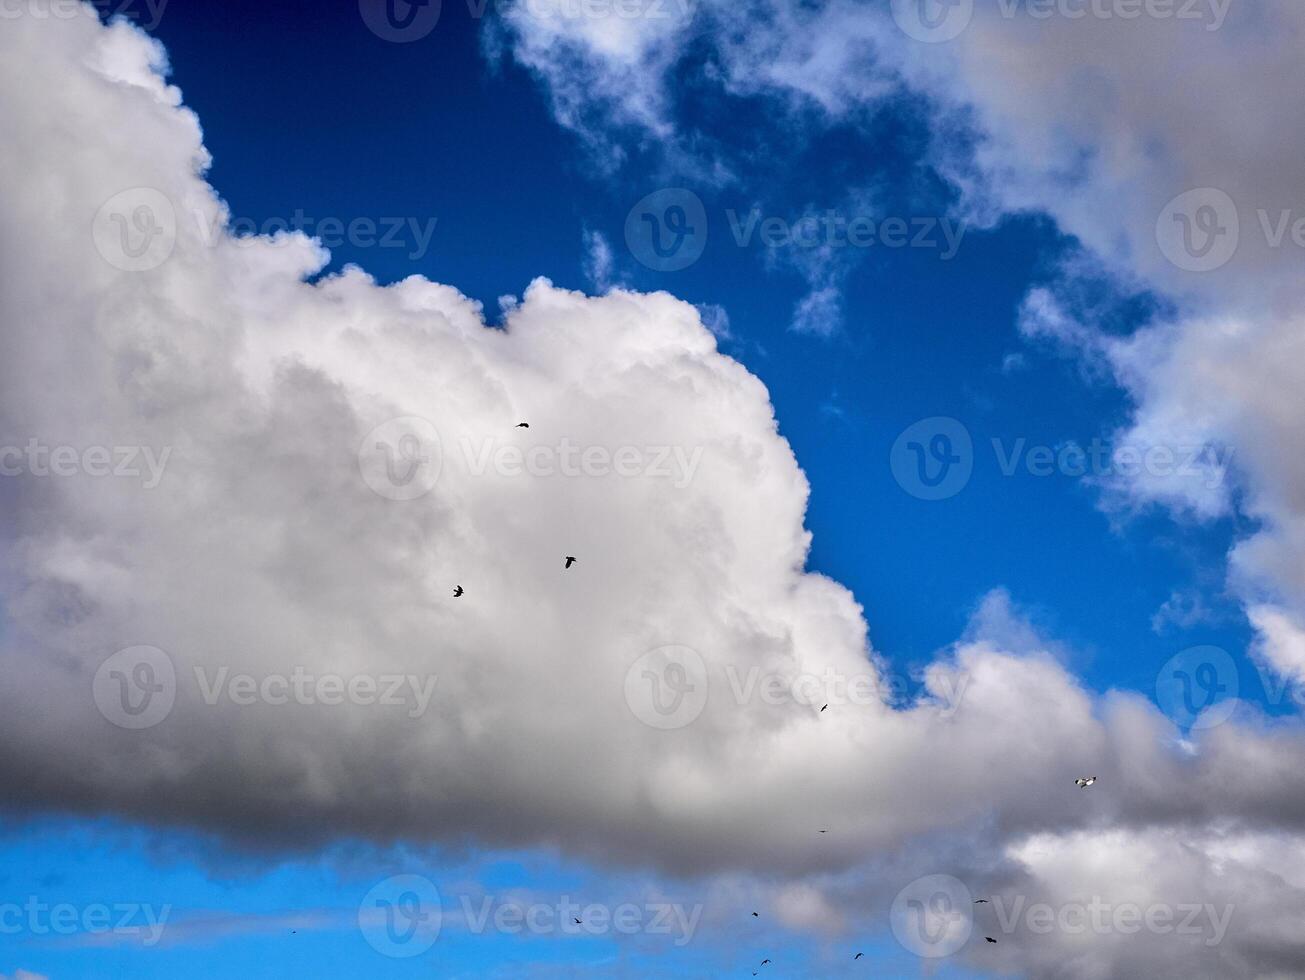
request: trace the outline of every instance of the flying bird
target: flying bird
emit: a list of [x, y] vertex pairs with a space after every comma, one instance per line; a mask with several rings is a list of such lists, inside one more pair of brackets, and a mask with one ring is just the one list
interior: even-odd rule
[[576, 924], [582, 924], [581, 919], [572, 917], [574, 918], [575, 925]]
[[761, 965], [765, 965], [771, 963], [771, 960], [767, 958], [768, 959], [763, 959]]
[[1097, 778], [1096, 776], [1092, 776], [1088, 777], [1080, 777], [1075, 780], [1075, 785], [1080, 788], [1086, 788], [1092, 786], [1095, 782]]
[[568, 569], [577, 561], [577, 558], [573, 556], [565, 556], [565, 568]]
[[989, 943], [997, 944], [997, 940], [991, 937], [985, 937], [986, 941]]
[[827, 709], [829, 705], [826, 703], [820, 710], [821, 714], [822, 713]]
[[863, 957], [864, 953], [862, 952], [858, 952], [854, 957], [854, 961], [859, 959]]
[[525, 422], [521, 422], [523, 423], [519, 423], [516, 427], [521, 428], [529, 428], [529, 424]]
[[754, 917], [759, 917], [759, 913], [755, 911], [754, 912], [750, 914]]
[[453, 592], [454, 597], [461, 597], [464, 593], [463, 588], [459, 585], [455, 587], [454, 594]]
[[819, 833], [823, 834], [828, 832], [827, 830], [823, 829], [817, 831]]
[[985, 904], [989, 903], [989, 900], [983, 899], [975, 900], [974, 904]]

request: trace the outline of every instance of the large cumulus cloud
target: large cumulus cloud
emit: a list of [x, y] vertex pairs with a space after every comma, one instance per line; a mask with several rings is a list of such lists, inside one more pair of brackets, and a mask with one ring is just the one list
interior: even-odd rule
[[[241, 845], [298, 846], [338, 837], [559, 848], [600, 861], [680, 873], [728, 870], [782, 881], [775, 902], [800, 924], [835, 895], [861, 895], [880, 929], [891, 893], [916, 874], [951, 871], [981, 889], [1064, 898], [1089, 892], [1136, 895], [1138, 879], [1164, 900], [1248, 903], [1268, 881], [1283, 900], [1220, 945], [1112, 941], [1068, 968], [1041, 937], [1012, 932], [999, 964], [1043, 976], [1135, 975], [1159, 962], [1182, 963], [1188, 976], [1300, 967], [1300, 949], [1281, 920], [1300, 905], [1299, 834], [1305, 815], [1300, 728], [1248, 720], [1186, 742], [1144, 697], [1087, 692], [995, 594], [958, 645], [930, 667], [918, 697], [895, 693], [869, 643], [861, 608], [840, 584], [804, 571], [806, 480], [777, 426], [764, 386], [716, 348], [696, 309], [665, 294], [588, 297], [535, 281], [498, 330], [457, 290], [416, 278], [382, 289], [358, 269], [310, 283], [325, 254], [302, 236], [237, 240], [223, 229], [225, 207], [207, 183], [199, 123], [162, 78], [163, 51], [124, 24], [103, 28], [90, 10], [75, 19], [16, 18], [0, 36], [0, 166], [14, 190], [0, 205], [3, 346], [0, 424], [4, 445], [146, 447], [168, 458], [156, 486], [139, 479], [23, 471], [3, 479], [0, 771], [7, 807], [25, 813], [54, 809], [205, 829]], [[429, 705], [207, 703], [199, 674], [436, 677]], [[150, 728], [118, 726], [92, 695], [97, 669], [115, 651], [145, 644], [163, 651], [177, 674], [176, 704]], [[673, 644], [701, 656], [709, 696], [691, 724], [659, 729], [627, 697], [628, 672], [646, 652]], [[438, 432], [438, 480], [415, 500], [368, 485], [377, 428], [399, 418], [423, 419]], [[671, 471], [569, 475], [502, 463], [563, 444], [669, 456]], [[106, 222], [105, 203], [165, 200], [176, 224], [166, 257], [141, 272], [103, 235], [147, 218], [130, 205]], [[760, 676], [868, 678], [873, 696], [841, 699], [825, 714], [808, 698], [735, 694], [752, 669]], [[1072, 856], [1104, 848], [1121, 856], [1109, 869]], [[1079, 794], [1073, 775], [1101, 772], [1101, 792]]]
[[[1131, 3], [1126, 0], [978, 0], [953, 4], [835, 0], [805, 6], [760, 0], [747, 4], [706, 3], [682, 11], [678, 34], [652, 12], [627, 20], [622, 46], [595, 43], [585, 18], [547, 18], [547, 31], [569, 30], [567, 63], [537, 43], [547, 32], [527, 4], [511, 19], [517, 55], [553, 91], [582, 75], [604, 92], [635, 53], [657, 50], [657, 63], [643, 62], [639, 105], [660, 107], [655, 130], [663, 135], [683, 124], [671, 99], [646, 95], [673, 87], [675, 55], [691, 64], [706, 48], [721, 94], [767, 94], [805, 125], [848, 122], [907, 97], [926, 106], [934, 141], [925, 158], [956, 190], [958, 209], [981, 224], [1028, 212], [1047, 214], [1083, 248], [1058, 282], [1030, 293], [1021, 324], [1029, 335], [1065, 344], [1107, 370], [1135, 402], [1135, 413], [1118, 440], [1136, 446], [1209, 447], [1210, 458], [1233, 459], [1228, 478], [1202, 473], [1132, 474], [1109, 485], [1111, 505], [1163, 505], [1185, 520], [1245, 515], [1253, 527], [1230, 555], [1230, 585], [1250, 610], [1277, 610], [1276, 630], [1262, 635], [1266, 664], [1281, 664], [1286, 622], [1297, 635], [1305, 618], [1299, 555], [1305, 534], [1299, 417], [1305, 360], [1297, 355], [1301, 334], [1302, 187], [1301, 43], [1305, 10], [1289, 0]], [[1076, 285], [1086, 274], [1124, 293], [1150, 289], [1165, 299], [1164, 316], [1130, 338], [1113, 337]], [[605, 103], [561, 119], [586, 131], [636, 119], [630, 107]], [[669, 52], [667, 37], [685, 39]]]

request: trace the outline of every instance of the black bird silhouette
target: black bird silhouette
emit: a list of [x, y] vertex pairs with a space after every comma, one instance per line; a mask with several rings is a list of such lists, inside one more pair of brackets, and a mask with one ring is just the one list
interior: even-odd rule
[[516, 427], [523, 428], [529, 428], [529, 424], [525, 422], [521, 422], [523, 423], [519, 423]]
[[581, 919], [573, 917], [576, 924], [582, 924]]
[[574, 563], [578, 560], [573, 556], [565, 556], [565, 568], [569, 569], [573, 563]]
[[822, 713], [828, 708], [828, 704], [826, 703], [820, 710], [821, 714]]
[[864, 953], [860, 952], [859, 952], [854, 956], [854, 961], [863, 957]]
[[998, 941], [991, 937], [985, 937], [986, 941], [990, 943], [996, 944], [997, 942]]
[[759, 917], [759, 913], [755, 911], [754, 912], [750, 914], [754, 917]]
[[454, 594], [453, 592], [454, 597], [461, 597], [464, 592], [463, 588], [460, 585], [455, 587]]
[[761, 965], [765, 965], [771, 963], [771, 960], [767, 958], [768, 959], [763, 959]]
[[990, 903], [985, 899], [979, 899], [975, 900], [974, 904], [985, 904]]
[[821, 829], [823, 830], [818, 830], [818, 834], [819, 833], [823, 834], [828, 832], [827, 830]]

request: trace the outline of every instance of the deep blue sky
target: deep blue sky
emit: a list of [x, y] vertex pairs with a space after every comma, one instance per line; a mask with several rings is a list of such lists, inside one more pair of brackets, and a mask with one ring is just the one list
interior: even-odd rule
[[[1247, 633], [1233, 606], [1220, 600], [1220, 568], [1232, 528], [1185, 529], [1155, 514], [1112, 523], [1090, 483], [1068, 476], [1002, 475], [990, 442], [1060, 445], [1107, 435], [1126, 418], [1128, 405], [1074, 364], [1019, 340], [1015, 323], [1020, 300], [1072, 245], [1035, 217], [968, 234], [951, 262], [928, 250], [868, 248], [846, 272], [844, 326], [830, 339], [798, 334], [788, 328], [806, 283], [790, 263], [766, 261], [763, 245], [735, 246], [724, 212], [760, 203], [768, 214], [795, 218], [808, 206], [842, 208], [849, 190], [871, 186], [895, 215], [940, 214], [947, 192], [921, 164], [918, 106], [896, 105], [858, 132], [830, 132], [808, 143], [788, 125], [758, 132], [766, 117], [747, 104], [688, 106], [725, 146], [738, 148], [738, 182], [717, 188], [667, 174], [644, 152], [614, 176], [595, 169], [580, 141], [555, 123], [539, 86], [510, 62], [493, 71], [481, 50], [480, 27], [460, 0], [446, 0], [438, 28], [420, 43], [384, 43], [363, 26], [355, 5], [290, 0], [211, 3], [173, 1], [154, 32], [170, 52], [174, 80], [200, 118], [214, 162], [209, 178], [237, 216], [257, 223], [290, 216], [438, 219], [430, 251], [342, 246], [333, 250], [332, 269], [354, 261], [384, 282], [419, 273], [481, 300], [493, 320], [499, 295], [518, 294], [538, 275], [572, 288], [592, 288], [583, 271], [586, 230], [602, 233], [614, 249], [617, 275], [634, 289], [666, 289], [691, 302], [724, 306], [734, 335], [721, 346], [763, 380], [813, 491], [806, 524], [815, 535], [810, 567], [845, 583], [865, 606], [873, 644], [903, 672], [959, 637], [974, 605], [999, 586], [1072, 653], [1074, 668], [1092, 688], [1126, 687], [1152, 694], [1159, 664], [1185, 646], [1214, 642], [1242, 655]], [[16, 829], [0, 846], [3, 893], [90, 903], [112, 879], [143, 900], [174, 905], [173, 916], [343, 914], [342, 922], [289, 932], [290, 923], [142, 952], [0, 936], [0, 973], [22, 966], [56, 978], [273, 976], [486, 975], [491, 964], [520, 976], [527, 964], [565, 964], [556, 975], [639, 975], [642, 954], [603, 939], [441, 937], [437, 960], [384, 961], [360, 940], [351, 920], [359, 895], [385, 865], [349, 851], [274, 868], [266, 859], [233, 864], [188, 842], [96, 825], [55, 822]], [[624, 245], [623, 228], [631, 205], [672, 180], [697, 192], [706, 205], [710, 232], [703, 258], [682, 272], [656, 272], [638, 263]], [[963, 491], [947, 500], [924, 502], [903, 491], [889, 467], [889, 450], [904, 427], [933, 415], [961, 421], [975, 440], [974, 475]], [[599, 888], [590, 872], [542, 858], [487, 855], [470, 873], [488, 887]], [[1197, 588], [1222, 620], [1156, 632], [1151, 618], [1173, 590]], [[685, 975], [715, 975], [721, 950], [755, 951], [746, 939], [724, 935], [684, 952]], [[892, 975], [902, 951], [867, 936], [876, 973]], [[774, 976], [796, 976], [808, 950], [787, 942]], [[470, 866], [439, 858], [445, 880]], [[1003, 371], [1005, 357], [1022, 352], [1024, 367]]]

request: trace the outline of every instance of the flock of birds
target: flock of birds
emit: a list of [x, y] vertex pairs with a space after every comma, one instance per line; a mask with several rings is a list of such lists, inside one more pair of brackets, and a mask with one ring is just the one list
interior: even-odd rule
[[[1081, 789], [1086, 789], [1096, 782], [1096, 776], [1081, 776], [1074, 780], [1074, 785]], [[762, 959], [756, 970], [751, 971], [753, 976], [757, 976], [758, 971], [770, 961], [769, 959]], [[975, 898], [975, 906], [987, 906], [989, 899], [981, 898]], [[996, 946], [998, 942], [989, 936], [984, 936], [984, 940]], [[863, 957], [865, 953], [858, 953], [852, 958], [853, 962]], [[752, 912], [753, 919], [761, 919], [761, 912]], [[816, 834], [828, 834], [828, 830], [817, 830]], [[826, 704], [821, 710], [825, 710]]]
[[[1098, 778], [1094, 775], [1075, 778], [1075, 785], [1082, 790], [1092, 786]], [[564, 569], [569, 569], [578, 559], [574, 556], [564, 556]], [[456, 598], [465, 594], [462, 585], [457, 585], [452, 595]], [[986, 943], [996, 944], [998, 940], [989, 936], [985, 936]], [[771, 964], [771, 959], [765, 958], [760, 962], [759, 967]], [[976, 899], [973, 904], [989, 904], [988, 899]], [[860, 959], [864, 956], [864, 952], [857, 952], [853, 957], [854, 961]], [[520, 428], [529, 428], [529, 423], [521, 422], [515, 427]], [[827, 702], [820, 709], [819, 713], [823, 713], [830, 707]], [[822, 834], [828, 833], [828, 829], [821, 829], [816, 832]], [[759, 912], [753, 911], [750, 916], [759, 918]], [[575, 924], [583, 924], [579, 918], [574, 918]], [[757, 976], [759, 971], [753, 971], [752, 975]]]
[[[579, 560], [574, 556], [564, 556], [565, 563], [563, 569], [569, 569]], [[460, 598], [466, 593], [460, 584], [454, 588], [453, 595], [456, 598]], [[529, 428], [529, 422], [522, 422], [517, 424], [516, 428]]]

